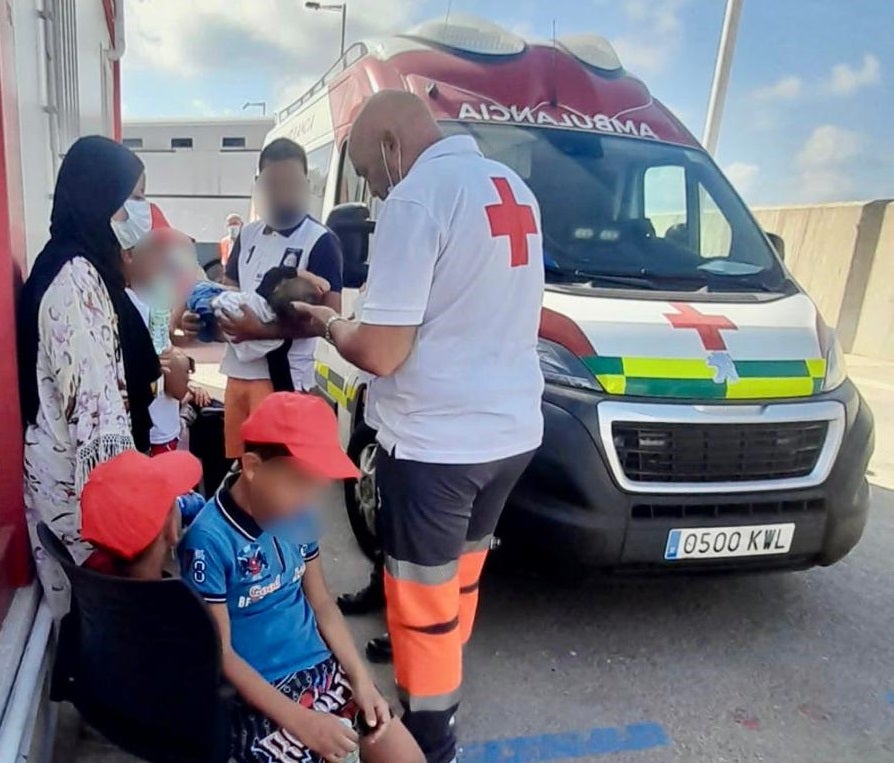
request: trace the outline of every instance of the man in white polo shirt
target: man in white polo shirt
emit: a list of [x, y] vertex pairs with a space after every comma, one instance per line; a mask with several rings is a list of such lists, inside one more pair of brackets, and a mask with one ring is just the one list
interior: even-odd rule
[[543, 385], [536, 349], [543, 285], [542, 248], [538, 206], [532, 192], [510, 168], [485, 158], [469, 135], [444, 138], [423, 101], [410, 94], [387, 90], [370, 98], [352, 129], [349, 152], [356, 169], [377, 196], [386, 199], [378, 219], [365, 301], [358, 321], [348, 321], [327, 308], [296, 305], [318, 333], [332, 342], [346, 359], [376, 375], [369, 389], [365, 416], [378, 435], [377, 476], [386, 567], [387, 621], [393, 644], [396, 679], [406, 711], [404, 720], [431, 763], [446, 763], [456, 756], [456, 742], [450, 721], [458, 705], [462, 676], [462, 647], [471, 634], [482, 566], [505, 501], [542, 440], [541, 396]]

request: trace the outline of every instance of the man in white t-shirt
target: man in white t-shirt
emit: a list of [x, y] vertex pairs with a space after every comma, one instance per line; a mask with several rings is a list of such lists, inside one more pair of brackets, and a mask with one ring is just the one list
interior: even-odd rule
[[541, 397], [543, 385], [536, 349], [543, 285], [542, 248], [538, 205], [531, 191], [510, 168], [485, 158], [469, 135], [444, 138], [423, 101], [410, 94], [388, 90], [371, 97], [353, 126], [349, 152], [356, 169], [377, 196], [386, 199], [377, 222], [365, 301], [358, 321], [349, 321], [325, 307], [295, 307], [347, 360], [376, 375], [369, 388], [366, 420], [377, 432], [380, 447], [376, 470], [386, 567], [387, 622], [393, 645], [396, 678], [406, 711], [404, 719], [431, 763], [448, 763], [457, 753], [450, 721], [458, 705], [462, 674], [462, 648], [472, 632], [482, 566], [505, 501], [542, 439]]

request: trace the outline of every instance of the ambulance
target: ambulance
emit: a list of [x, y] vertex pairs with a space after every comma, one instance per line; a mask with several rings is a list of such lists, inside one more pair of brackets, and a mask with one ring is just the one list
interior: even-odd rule
[[[784, 267], [782, 239], [763, 231], [716, 164], [679, 120], [627, 71], [606, 39], [585, 34], [545, 41], [528, 40], [483, 20], [453, 17], [429, 22], [399, 36], [357, 43], [304, 95], [282, 112], [267, 140], [287, 135], [308, 149], [312, 213], [328, 222], [345, 246], [346, 315], [365, 279], [378, 204], [347, 158], [350, 126], [366, 96], [383, 89], [402, 89], [424, 98], [447, 135], [470, 134], [487, 156], [511, 166], [534, 191], [541, 207], [546, 281], [538, 350], [546, 385], [542, 405], [545, 421], [544, 443], [511, 498], [497, 532], [504, 541], [580, 565], [641, 571], [798, 569], [834, 563], [850, 552], [862, 535], [870, 502], [865, 470], [874, 445], [872, 413], [846, 375], [841, 346], [809, 297]], [[321, 341], [316, 364], [319, 388], [337, 406], [344, 443], [364, 474], [359, 482], [346, 485], [348, 516], [361, 547], [370, 555], [376, 548], [375, 434], [364, 424], [366, 376]], [[505, 229], [510, 242], [529, 233], [506, 199]]]

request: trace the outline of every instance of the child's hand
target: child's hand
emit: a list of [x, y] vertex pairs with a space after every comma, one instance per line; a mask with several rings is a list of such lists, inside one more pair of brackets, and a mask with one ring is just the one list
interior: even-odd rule
[[190, 383], [189, 388], [190, 397], [189, 401], [199, 408], [204, 408], [210, 406], [212, 403], [212, 398], [209, 392], [201, 386], [196, 384]]
[[350, 754], [357, 750], [359, 738], [356, 732], [333, 715], [324, 712], [312, 711], [308, 712], [306, 708], [299, 708], [303, 711], [291, 728], [285, 728], [305, 745], [331, 763], [339, 763]]
[[352, 687], [354, 700], [361, 712], [367, 726], [370, 730], [369, 738], [370, 742], [375, 742], [385, 731], [392, 718], [389, 705], [369, 678], [359, 681], [355, 681]]

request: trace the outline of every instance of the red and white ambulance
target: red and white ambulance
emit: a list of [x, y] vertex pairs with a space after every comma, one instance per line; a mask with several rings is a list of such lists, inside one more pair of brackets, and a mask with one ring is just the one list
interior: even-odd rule
[[[381, 89], [404, 89], [425, 98], [447, 134], [471, 134], [486, 155], [510, 165], [532, 187], [541, 205], [547, 281], [540, 338], [546, 429], [543, 446], [511, 498], [498, 533], [505, 539], [536, 542], [537, 554], [551, 553], [601, 567], [664, 570], [801, 568], [838, 561], [859, 541], [870, 501], [865, 472], [873, 444], [872, 414], [846, 375], [836, 335], [783, 265], [781, 240], [762, 231], [729, 182], [687, 129], [627, 71], [606, 39], [586, 34], [547, 42], [531, 42], [482, 20], [453, 18], [421, 25], [406, 34], [355, 44], [307, 94], [283, 111], [268, 139], [288, 135], [308, 148], [314, 213], [329, 222], [345, 243], [347, 286], [357, 288], [364, 280], [376, 203], [346, 157], [351, 123], [365, 97]], [[357, 538], [368, 553], [375, 547], [373, 433], [363, 424], [364, 375], [321, 342], [317, 368], [320, 388], [337, 404], [345, 442], [365, 472], [363, 481], [347, 487], [348, 510]]]

